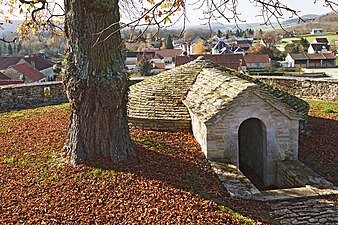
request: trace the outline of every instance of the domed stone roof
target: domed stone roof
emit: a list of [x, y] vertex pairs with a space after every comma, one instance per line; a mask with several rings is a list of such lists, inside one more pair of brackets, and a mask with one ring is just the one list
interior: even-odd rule
[[[307, 103], [296, 97], [288, 94], [234, 70], [223, 67], [203, 58], [199, 58], [194, 61], [145, 79], [145, 80], [130, 87], [128, 107], [128, 118], [131, 125], [145, 129], [164, 130], [174, 130], [189, 129], [191, 120], [187, 106], [194, 110], [200, 112], [206, 121], [228, 104], [233, 103], [241, 93], [250, 88], [260, 89], [262, 94], [272, 97], [270, 101], [274, 102], [278, 105], [284, 105], [292, 117], [296, 114], [305, 117], [309, 108]], [[187, 96], [189, 91], [191, 91], [188, 101], [185, 101], [186, 107], [183, 103]]]

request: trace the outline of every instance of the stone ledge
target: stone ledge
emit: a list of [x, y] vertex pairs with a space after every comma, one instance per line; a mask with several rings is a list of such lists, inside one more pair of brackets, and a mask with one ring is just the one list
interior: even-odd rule
[[[300, 180], [304, 181], [304, 177], [308, 176], [308, 182], [304, 182], [312, 185], [303, 184], [305, 185], [302, 187], [279, 189], [270, 190], [264, 191], [259, 191], [251, 182], [236, 166], [231, 164], [227, 162], [215, 161], [209, 161], [212, 168], [218, 176], [224, 186], [232, 197], [237, 197], [245, 199], [251, 199], [261, 201], [265, 201], [282, 200], [298, 198], [309, 197], [317, 197], [327, 195], [338, 195], [338, 188], [313, 171], [305, 165], [299, 161], [291, 161], [287, 162], [285, 168], [290, 167], [287, 165], [292, 165], [300, 171], [306, 171], [307, 174], [303, 174]], [[280, 162], [281, 165], [284, 162]], [[320, 180], [322, 182], [316, 182]]]

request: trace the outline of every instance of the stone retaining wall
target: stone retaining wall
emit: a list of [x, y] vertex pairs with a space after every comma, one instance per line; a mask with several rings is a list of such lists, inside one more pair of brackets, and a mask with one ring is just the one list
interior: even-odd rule
[[[46, 105], [56, 104], [63, 103], [68, 101], [62, 82], [58, 81], [53, 82], [46, 82], [40, 83], [22, 84], [8, 85], [0, 86], [0, 112], [3, 112], [16, 109], [29, 108]], [[132, 85], [139, 82], [143, 80], [143, 78], [136, 78], [134, 79], [130, 79], [130, 84]]]
[[45, 105], [55, 104], [59, 103], [68, 102], [67, 98], [62, 82], [46, 82], [42, 83], [22, 84], [12, 85], [0, 86], [0, 102], [1, 100], [0, 108], [0, 112], [9, 111], [9, 110], [25, 108], [30, 108]]
[[187, 130], [191, 130], [191, 121], [189, 120], [167, 120], [153, 119], [137, 118], [129, 117], [128, 120], [129, 126], [147, 130], [167, 131], [171, 131], [175, 132], [176, 131]]
[[338, 80], [332, 80], [317, 78], [304, 78], [282, 77], [276, 77], [256, 76], [253, 77], [256, 78], [269, 85], [275, 86], [293, 95], [303, 98], [309, 98], [329, 99], [338, 100]]
[[308, 167], [303, 163], [298, 160], [291, 161], [283, 161], [277, 163], [277, 183], [278, 187], [282, 188], [295, 187], [299, 187], [309, 185], [315, 188], [326, 189], [330, 189], [337, 190], [338, 188], [333, 185], [333, 184], [322, 177]]

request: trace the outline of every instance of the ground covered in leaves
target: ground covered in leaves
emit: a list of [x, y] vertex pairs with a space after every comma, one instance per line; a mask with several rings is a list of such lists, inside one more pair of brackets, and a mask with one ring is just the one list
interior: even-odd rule
[[12, 224], [20, 223], [31, 224], [35, 223], [42, 224], [110, 224], [157, 223], [190, 224], [237, 224], [252, 223], [251, 219], [245, 218], [226, 207], [227, 194], [217, 178], [206, 164], [206, 160], [199, 151], [199, 146], [190, 133], [179, 133], [154, 132], [131, 129], [131, 135], [137, 146], [137, 154], [126, 162], [115, 164], [104, 163], [103, 165], [81, 166], [74, 167], [68, 163], [68, 159], [61, 151], [65, 139], [69, 112], [67, 103], [63, 105], [16, 111], [0, 114], [0, 218], [1, 224]]
[[316, 101], [308, 100], [311, 107], [308, 114], [309, 116], [308, 120], [309, 124], [309, 132], [301, 134], [300, 138], [299, 155], [300, 160], [304, 162], [314, 170], [336, 185], [338, 187], [338, 102], [334, 102]]
[[[31, 223], [44, 224], [137, 224], [141, 223], [206, 224], [238, 224], [268, 221], [269, 204], [238, 199], [230, 197], [208, 165], [192, 135], [186, 132], [155, 132], [132, 129], [131, 134], [137, 146], [137, 154], [126, 162], [114, 164], [108, 163], [74, 167], [68, 163], [68, 159], [61, 150], [65, 139], [69, 112], [67, 103], [62, 105], [10, 112], [0, 114], [0, 218], [1, 224]], [[302, 134], [300, 140], [300, 159], [338, 186], [338, 162], [337, 151], [338, 125], [338, 104], [310, 101], [311, 107], [309, 122], [312, 131], [307, 134]], [[248, 216], [243, 217], [229, 208]]]

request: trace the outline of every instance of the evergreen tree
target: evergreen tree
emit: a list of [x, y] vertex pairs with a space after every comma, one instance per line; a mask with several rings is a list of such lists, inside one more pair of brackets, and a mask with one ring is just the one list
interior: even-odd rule
[[222, 37], [222, 33], [219, 29], [217, 32], [217, 37], [220, 38]]
[[21, 50], [22, 50], [22, 45], [20, 41], [19, 43], [18, 41], [17, 50], [18, 55], [19, 55]]
[[173, 49], [174, 48], [173, 45], [172, 40], [170, 35], [168, 34], [166, 41], [166, 45], [165, 43], [166, 49]]
[[140, 63], [139, 66], [139, 68], [138, 69], [141, 76], [145, 76], [148, 75], [148, 74], [151, 69], [151, 64], [147, 59], [143, 58]]
[[237, 28], [236, 33], [236, 37], [240, 37], [241, 35], [240, 36], [240, 32]]
[[13, 49], [11, 44], [8, 44], [8, 53], [11, 57], [13, 54]]

